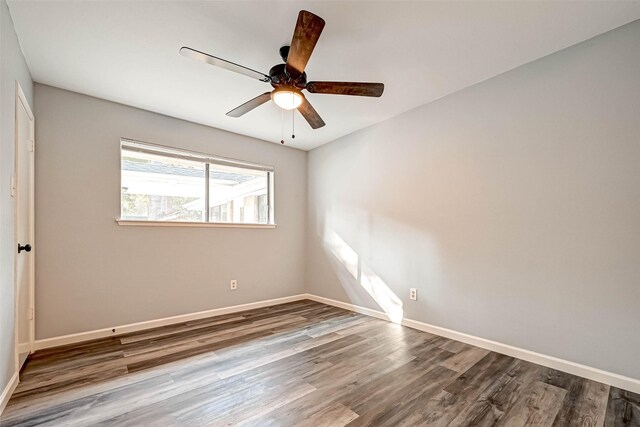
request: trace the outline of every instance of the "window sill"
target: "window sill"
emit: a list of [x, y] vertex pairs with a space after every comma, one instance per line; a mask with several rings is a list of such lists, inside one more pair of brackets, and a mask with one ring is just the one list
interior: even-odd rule
[[268, 229], [272, 229], [276, 228], [276, 224], [253, 224], [231, 223], [217, 223], [195, 222], [162, 221], [127, 220], [117, 219], [116, 222], [121, 226], [141, 226], [164, 227], [193, 227], [216, 228], [247, 228]]

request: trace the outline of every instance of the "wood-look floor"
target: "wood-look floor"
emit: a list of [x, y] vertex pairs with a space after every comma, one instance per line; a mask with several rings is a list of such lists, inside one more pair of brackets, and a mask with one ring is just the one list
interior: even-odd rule
[[314, 302], [301, 301], [40, 351], [30, 357], [21, 375], [21, 380], [0, 421], [1, 426], [55, 425], [60, 426], [150, 425], [211, 426], [340, 426], [344, 425], [427, 426], [495, 425], [504, 426], [640, 426], [640, 396], [625, 391], [472, 346]]

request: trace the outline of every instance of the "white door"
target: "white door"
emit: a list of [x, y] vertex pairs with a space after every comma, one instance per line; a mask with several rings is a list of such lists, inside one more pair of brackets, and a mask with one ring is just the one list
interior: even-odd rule
[[16, 243], [15, 275], [16, 303], [16, 343], [18, 370], [21, 368], [32, 349], [34, 336], [34, 217], [34, 117], [20, 86], [16, 83], [16, 115], [15, 119], [16, 131], [15, 152], [16, 158], [14, 187], [15, 185]]

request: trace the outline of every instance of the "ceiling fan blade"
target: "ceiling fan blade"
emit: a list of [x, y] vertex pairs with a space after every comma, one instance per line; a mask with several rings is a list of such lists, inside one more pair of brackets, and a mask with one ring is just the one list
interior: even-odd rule
[[325, 123], [314, 108], [311, 105], [305, 97], [302, 103], [297, 109], [313, 129], [317, 129], [321, 127], [325, 126]]
[[341, 82], [308, 82], [306, 88], [310, 93], [329, 94], [360, 96], [379, 97], [383, 94], [384, 88], [384, 84], [380, 83]]
[[271, 78], [267, 75], [240, 65], [205, 53], [188, 47], [182, 47], [179, 53], [186, 57], [195, 59], [201, 62], [216, 66], [257, 79], [264, 82], [270, 82]]
[[254, 109], [259, 106], [263, 104], [271, 99], [271, 94], [269, 91], [250, 100], [230, 111], [225, 114], [228, 116], [235, 117], [239, 117]]
[[286, 70], [293, 78], [302, 75], [316, 44], [325, 25], [325, 21], [321, 18], [308, 11], [300, 10], [299, 14], [288, 54], [286, 66]]

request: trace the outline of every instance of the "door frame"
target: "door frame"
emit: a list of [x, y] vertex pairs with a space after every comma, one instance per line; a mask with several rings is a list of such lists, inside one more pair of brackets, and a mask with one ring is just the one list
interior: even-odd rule
[[19, 108], [23, 107], [31, 121], [30, 131], [32, 143], [30, 153], [29, 166], [30, 170], [29, 175], [30, 180], [29, 189], [30, 206], [28, 215], [29, 221], [29, 237], [32, 248], [30, 253], [31, 261], [29, 270], [29, 306], [31, 311], [29, 315], [30, 319], [29, 332], [29, 353], [33, 353], [35, 337], [35, 258], [36, 250], [34, 242], [35, 234], [35, 169], [35, 117], [20, 84], [16, 80], [15, 87], [14, 136], [14, 171], [11, 192], [14, 199], [14, 244], [13, 249], [14, 265], [14, 339], [16, 372], [20, 371], [18, 340], [19, 342], [18, 281], [17, 269], [18, 265], [18, 255], [16, 250], [18, 243], [18, 190], [20, 183], [18, 182], [19, 152], [18, 114]]

